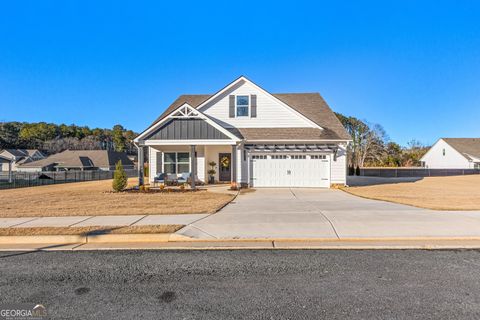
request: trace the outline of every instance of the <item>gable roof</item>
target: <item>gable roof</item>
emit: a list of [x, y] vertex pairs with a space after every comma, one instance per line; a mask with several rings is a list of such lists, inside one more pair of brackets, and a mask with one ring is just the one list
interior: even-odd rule
[[155, 132], [165, 122], [170, 119], [191, 118], [191, 117], [200, 119], [208, 125], [218, 131], [229, 139], [236, 141], [240, 139], [228, 130], [204, 114], [196, 108], [191, 106], [187, 103], [182, 103], [178, 106], [175, 106], [170, 112], [160, 118], [149, 127], [137, 136], [134, 140], [136, 143], [141, 137], [143, 138], [147, 135], [147, 140], [153, 135], [151, 131]]
[[97, 167], [105, 168], [115, 166], [116, 162], [121, 161], [123, 165], [133, 166], [133, 162], [128, 158], [127, 153], [103, 150], [65, 150], [65, 151], [55, 154], [43, 159], [22, 164], [20, 167], [32, 167], [41, 168], [53, 165], [60, 167], [76, 167], [80, 168]]
[[11, 160], [11, 159], [7, 157], [0, 154], [0, 163], [7, 163], [13, 160]]
[[0, 150], [0, 153], [6, 152], [15, 157], [24, 157], [28, 156], [30, 157], [34, 155], [37, 152], [43, 155], [38, 149], [2, 149], [4, 150]]
[[473, 160], [472, 158], [480, 159], [480, 138], [441, 138], [453, 148], [460, 153], [469, 160]]
[[[239, 130], [241, 135], [236, 134], [240, 138], [244, 138], [248, 140], [255, 140], [248, 137], [253, 135], [257, 138], [257, 134], [266, 134], [275, 132], [280, 133], [285, 129], [295, 129], [295, 139], [304, 140], [326, 139], [329, 140], [350, 140], [352, 139], [336, 116], [319, 93], [281, 93], [272, 95], [324, 129], [308, 128], [273, 128], [278, 130], [273, 130], [270, 128], [237, 128], [237, 134]], [[202, 104], [212, 96], [207, 94], [200, 94], [198, 95], [180, 95], [149, 127], [149, 128], [163, 119], [186, 102], [195, 109]], [[236, 130], [229, 130], [234, 134]], [[269, 138], [274, 139], [271, 133]], [[305, 129], [314, 129], [312, 130], [303, 130]]]

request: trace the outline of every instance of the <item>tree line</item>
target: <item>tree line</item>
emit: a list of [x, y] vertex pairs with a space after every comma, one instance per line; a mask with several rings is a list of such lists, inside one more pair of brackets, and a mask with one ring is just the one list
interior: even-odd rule
[[59, 125], [51, 123], [41, 122], [36, 123], [16, 122], [2, 122], [0, 125], [0, 149], [13, 148], [39, 149], [49, 154], [57, 153], [68, 149], [73, 150], [112, 150], [130, 153], [136, 153], [136, 148], [133, 144], [133, 140], [137, 134], [131, 130], [126, 129], [120, 125], [116, 125], [111, 129], [94, 128], [92, 129], [87, 126], [82, 126], [61, 124]]
[[[111, 129], [105, 129], [97, 128], [91, 129], [87, 126], [81, 126], [49, 123], [3, 122], [0, 126], [0, 149], [11, 148], [17, 148], [40, 149], [50, 154], [60, 152], [67, 149], [76, 150], [109, 150], [124, 151], [132, 154], [136, 153], [136, 148], [133, 143], [136, 133], [117, 124]], [[378, 124], [371, 124], [353, 117], [349, 117], [336, 113], [338, 118], [352, 137], [352, 141], [349, 146], [348, 164], [350, 168], [370, 166], [377, 167], [407, 167], [420, 165], [420, 159], [427, 151], [428, 147], [415, 140], [410, 141], [405, 148], [390, 140], [382, 126]]]
[[428, 151], [429, 147], [421, 144], [418, 140], [412, 140], [403, 147], [397, 143], [390, 140], [386, 132], [382, 126], [378, 124], [371, 124], [353, 117], [348, 117], [336, 112], [337, 116], [343, 125], [353, 138], [348, 148], [348, 165], [351, 171], [360, 167], [409, 167], [420, 166], [420, 158]]

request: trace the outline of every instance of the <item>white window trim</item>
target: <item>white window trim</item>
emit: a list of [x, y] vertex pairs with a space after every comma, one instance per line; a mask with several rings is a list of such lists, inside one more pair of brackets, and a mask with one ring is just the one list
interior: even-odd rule
[[175, 153], [175, 159], [176, 157], [175, 165], [176, 173], [174, 174], [178, 175], [181, 174], [178, 169], [179, 164], [186, 164], [186, 162], [179, 162], [178, 159], [178, 154], [181, 153], [187, 153], [189, 154], [188, 167], [188, 172], [191, 172], [191, 156], [190, 152], [186, 151], [174, 151], [168, 152], [170, 151], [164, 151], [166, 152], [162, 152], [163, 156], [162, 163], [162, 167], [163, 173], [167, 174], [165, 169], [165, 165], [168, 164], [172, 164], [173, 162], [166, 162], [165, 159], [165, 154], [168, 153]]
[[[243, 94], [237, 94], [239, 95], [235, 95], [235, 118], [250, 118], [251, 116], [251, 95]], [[237, 109], [239, 106], [237, 103], [237, 97], [247, 97], [248, 99], [248, 106], [247, 106], [248, 111], [248, 115], [244, 116], [239, 116], [237, 112]], [[240, 105], [241, 108], [242, 107], [246, 107], [245, 105]]]

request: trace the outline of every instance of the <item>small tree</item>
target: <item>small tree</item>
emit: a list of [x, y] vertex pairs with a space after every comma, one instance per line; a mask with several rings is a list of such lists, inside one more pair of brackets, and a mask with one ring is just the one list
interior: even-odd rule
[[348, 169], [348, 175], [350, 176], [354, 176], [355, 174], [355, 170], [354, 166], [349, 166]]
[[357, 166], [355, 172], [356, 175], [359, 176], [361, 175], [361, 171], [359, 166]]
[[114, 178], [112, 184], [112, 188], [117, 192], [123, 191], [126, 187], [128, 182], [128, 179], [126, 173], [120, 160], [116, 163], [116, 168], [114, 174]]

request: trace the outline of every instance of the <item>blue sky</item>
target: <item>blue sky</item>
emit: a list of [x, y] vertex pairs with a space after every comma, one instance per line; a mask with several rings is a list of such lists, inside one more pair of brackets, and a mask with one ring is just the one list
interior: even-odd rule
[[119, 123], [130, 129], [141, 131], [153, 120], [181, 93], [213, 93], [240, 75], [244, 75], [271, 92], [320, 92], [335, 111], [383, 125], [392, 140], [405, 144], [413, 138], [429, 145], [439, 137], [480, 137], [480, 1], [301, 1], [287, 2], [271, 1], [168, 2], [152, 1], [33, 1], [4, 1], [0, 3], [0, 121], [40, 121], [106, 127]]

